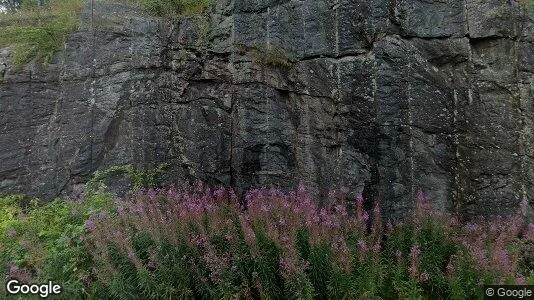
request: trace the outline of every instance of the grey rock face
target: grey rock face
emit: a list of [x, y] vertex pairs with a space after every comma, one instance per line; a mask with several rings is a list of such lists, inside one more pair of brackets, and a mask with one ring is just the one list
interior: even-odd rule
[[177, 182], [200, 179], [210, 184], [232, 185], [240, 191], [253, 186], [270, 185], [291, 187], [301, 181], [325, 196], [331, 188], [348, 187], [354, 197], [358, 193], [382, 201], [389, 216], [401, 215], [413, 205], [413, 195], [421, 188], [429, 194], [436, 207], [470, 216], [510, 213], [523, 196], [534, 197], [534, 90], [533, 14], [522, 1], [498, 1], [310, 0], [215, 1], [204, 15], [167, 21], [141, 15], [137, 8], [97, 0], [95, 28], [90, 28], [87, 9], [84, 13], [81, 28], [69, 36], [65, 48], [46, 69], [36, 61], [19, 70], [12, 67], [8, 50], [0, 51], [0, 194], [21, 193], [50, 198], [67, 191], [72, 184], [86, 181], [94, 171], [128, 163], [144, 170], [168, 164], [163, 180]]

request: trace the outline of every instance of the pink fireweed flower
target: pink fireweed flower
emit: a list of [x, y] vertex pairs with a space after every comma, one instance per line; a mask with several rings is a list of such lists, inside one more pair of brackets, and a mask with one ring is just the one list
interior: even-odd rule
[[297, 190], [297, 194], [299, 195], [303, 195], [307, 194], [307, 190], [305, 185], [301, 182], [299, 182]]
[[479, 228], [479, 226], [477, 224], [473, 223], [469, 223], [464, 226], [465, 230], [472, 233], [478, 230]]
[[319, 216], [323, 221], [329, 218], [329, 216], [325, 208], [321, 208], [320, 213], [319, 211]]
[[213, 192], [214, 197], [219, 201], [221, 201], [224, 196], [226, 192], [224, 188], [220, 187], [214, 191]]
[[229, 192], [230, 200], [231, 198], [232, 203], [238, 203], [238, 198], [234, 190], [232, 188]]
[[373, 248], [373, 252], [378, 253], [380, 252], [381, 248], [380, 243], [379, 245], [378, 243], [374, 245]]
[[207, 241], [207, 237], [204, 235], [200, 234], [196, 234], [191, 237], [190, 241], [193, 245], [198, 246], [204, 245]]
[[515, 283], [518, 285], [526, 285], [526, 279], [522, 274], [518, 274], [518, 276], [516, 278]]
[[284, 245], [288, 245], [290, 243], [290, 239], [288, 235], [283, 235], [281, 239], [281, 240]]
[[416, 244], [417, 245], [412, 246], [411, 250], [409, 255], [411, 259], [410, 263], [409, 270], [410, 275], [414, 278], [418, 278], [418, 272], [417, 267], [419, 259], [419, 257], [421, 253], [420, 246]]
[[421, 253], [420, 246], [416, 244], [417, 245], [412, 246], [411, 250], [410, 251], [410, 257], [415, 260], [418, 258]]
[[347, 214], [346, 207], [343, 205], [339, 204], [335, 206], [335, 209], [336, 213], [340, 214], [342, 216], [347, 216]]
[[380, 204], [381, 203], [377, 202], [373, 210], [373, 212], [375, 216], [379, 216], [381, 211], [380, 206]]
[[148, 196], [150, 200], [154, 200], [157, 196], [158, 195], [156, 190], [152, 188], [150, 188], [147, 193], [147, 197]]
[[93, 220], [90, 219], [85, 222], [85, 228], [90, 231], [93, 231], [95, 228], [95, 224]]
[[357, 205], [363, 205], [364, 200], [362, 195], [360, 194], [356, 197], [356, 201]]
[[358, 243], [359, 248], [361, 251], [365, 251], [367, 249], [365, 241], [361, 240], [359, 240]]
[[426, 209], [427, 202], [427, 198], [425, 196], [424, 192], [421, 190], [419, 190], [416, 195], [416, 210], [420, 212], [425, 209]]
[[8, 277], [16, 277], [19, 273], [20, 269], [11, 262], [8, 262], [7, 265], [8, 269], [9, 267], [9, 272]]
[[130, 208], [132, 214], [141, 214], [143, 211], [142, 206], [140, 205], [135, 205]]
[[334, 190], [329, 191], [328, 196], [329, 201], [335, 201], [337, 192], [334, 188]]
[[365, 212], [364, 210], [363, 215], [363, 220], [366, 224], [369, 219], [369, 215], [366, 210]]
[[101, 211], [98, 216], [100, 220], [101, 219], [102, 220], [107, 218], [109, 214], [108, 213], [107, 211]]
[[295, 265], [288, 259], [281, 258], [279, 263], [284, 275], [284, 276], [289, 277], [297, 272], [297, 269]]
[[147, 264], [147, 267], [152, 270], [156, 269], [156, 262], [154, 260], [150, 259]]
[[73, 194], [75, 198], [75, 203], [77, 204], [81, 204], [84, 200], [84, 190], [83, 185], [79, 184], [73, 187]]
[[423, 282], [427, 282], [429, 279], [429, 274], [425, 272], [423, 272], [420, 276], [420, 281]]
[[411, 263], [409, 267], [408, 268], [409, 273], [411, 277], [416, 278], [417, 278], [418, 273], [417, 268], [415, 264]]
[[265, 214], [269, 212], [270, 210], [270, 209], [267, 205], [263, 204], [262, 204], [260, 208], [260, 211]]
[[500, 249], [496, 251], [495, 250], [494, 259], [495, 263], [499, 266], [500, 266], [504, 269], [509, 269], [511, 264], [510, 265], [510, 261], [508, 251], [507, 251], [504, 249]]
[[523, 234], [523, 238], [527, 241], [530, 242], [534, 242], [534, 225], [533, 223], [529, 223], [526, 230]]
[[394, 229], [394, 227], [390, 220], [389, 219], [386, 225], [386, 235], [391, 235]]

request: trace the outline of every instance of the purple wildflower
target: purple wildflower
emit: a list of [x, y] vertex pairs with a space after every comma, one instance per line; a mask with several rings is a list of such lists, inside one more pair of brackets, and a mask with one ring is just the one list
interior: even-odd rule
[[280, 262], [280, 266], [286, 276], [289, 276], [296, 273], [296, 268], [294, 264], [289, 260], [287, 259], [281, 258], [279, 264]]
[[153, 269], [152, 270], [156, 268], [156, 262], [154, 260], [150, 259], [147, 264], [147, 266], [149, 269]]
[[421, 253], [420, 246], [418, 245], [413, 245], [410, 252], [410, 257], [414, 260], [416, 260], [419, 256]]
[[365, 241], [361, 240], [359, 240], [358, 243], [358, 245], [361, 251], [365, 251], [367, 249]]
[[289, 244], [290, 240], [289, 236], [285, 235], [283, 235], [281, 239], [282, 243], [286, 245]]
[[8, 264], [9, 266], [9, 277], [14, 277], [19, 273], [20, 269], [16, 266], [12, 264]]
[[73, 187], [73, 194], [75, 198], [75, 203], [77, 204], [81, 204], [84, 200], [84, 194], [83, 185], [79, 184]]
[[225, 193], [225, 189], [221, 187], [220, 187], [214, 191], [213, 194], [216, 199], [220, 201], [223, 197]]
[[533, 223], [529, 223], [526, 231], [523, 235], [523, 237], [527, 240], [525, 241], [534, 242], [534, 225]]
[[388, 221], [386, 225], [388, 235], [389, 233], [390, 235], [393, 231], [394, 229], [393, 223], [392, 225], [391, 221], [388, 220]]
[[95, 228], [95, 224], [93, 220], [90, 219], [85, 222], [85, 228], [90, 231], [93, 231]]
[[365, 211], [363, 214], [363, 218], [364, 222], [367, 222], [369, 219], [369, 214]]
[[517, 285], [526, 285], [526, 279], [523, 275], [519, 274], [518, 275], [515, 280]]
[[347, 216], [347, 212], [345, 206], [340, 204], [339, 204], [335, 206], [335, 209], [336, 213], [340, 214], [342, 216]]
[[378, 243], [373, 246], [373, 250], [375, 253], [379, 253], [381, 249], [380, 243], [379, 245]]
[[362, 195], [360, 194], [359, 194], [356, 199], [357, 205], [363, 205], [364, 200]]
[[423, 272], [420, 276], [420, 281], [423, 282], [427, 282], [429, 279], [429, 274], [425, 272]]
[[99, 213], [99, 217], [98, 215], [99, 219], [101, 219], [102, 220], [107, 218], [108, 216], [108, 212], [106, 211], [102, 211]]

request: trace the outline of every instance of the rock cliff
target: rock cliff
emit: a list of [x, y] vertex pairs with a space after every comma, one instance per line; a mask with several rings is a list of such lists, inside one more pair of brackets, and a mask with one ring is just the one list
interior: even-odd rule
[[167, 163], [165, 180], [177, 181], [200, 179], [210, 184], [232, 185], [239, 190], [252, 186], [269, 185], [294, 186], [299, 180], [325, 195], [329, 189], [342, 186], [371, 198], [381, 199], [389, 215], [401, 214], [412, 205], [413, 194], [420, 188], [428, 192], [437, 207], [469, 216], [509, 213], [524, 195], [534, 198], [534, 31], [532, 5], [528, 1], [478, 0], [216, 0], [203, 15], [167, 20], [146, 16], [133, 6], [106, 1], [96, 1], [92, 28], [88, 8], [81, 13], [82, 26], [68, 37], [64, 48], [47, 67], [35, 61], [21, 69], [12, 66], [9, 48], [0, 51], [0, 194], [19, 193], [50, 198], [67, 191], [74, 183], [85, 182], [94, 171], [126, 163], [145, 170]]

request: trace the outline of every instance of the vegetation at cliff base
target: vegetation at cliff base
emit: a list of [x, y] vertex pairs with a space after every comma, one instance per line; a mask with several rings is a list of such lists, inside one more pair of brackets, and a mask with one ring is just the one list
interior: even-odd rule
[[364, 198], [348, 199], [342, 190], [331, 193], [328, 205], [320, 207], [303, 185], [292, 191], [265, 188], [249, 190], [241, 200], [230, 188], [210, 188], [200, 183], [176, 188], [141, 188], [122, 198], [106, 193], [102, 184], [91, 188], [77, 186], [70, 198], [42, 204], [35, 201], [25, 204], [21, 196], [0, 198], [0, 272], [8, 279], [15, 279], [27, 283], [41, 283], [50, 280], [63, 286], [62, 299], [351, 299], [484, 299], [482, 284], [534, 284], [533, 263], [524, 257], [534, 243], [534, 224], [527, 224], [523, 218], [527, 203], [525, 197], [516, 215], [462, 224], [456, 217], [436, 212], [423, 193], [418, 193], [414, 210], [403, 220], [384, 220], [378, 203], [369, 211]]

